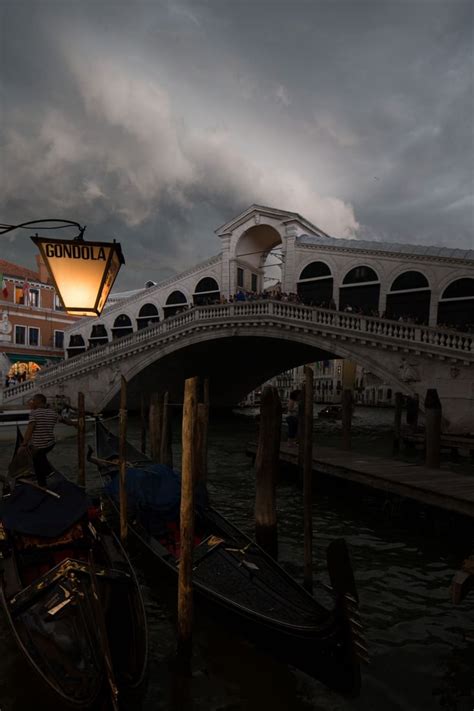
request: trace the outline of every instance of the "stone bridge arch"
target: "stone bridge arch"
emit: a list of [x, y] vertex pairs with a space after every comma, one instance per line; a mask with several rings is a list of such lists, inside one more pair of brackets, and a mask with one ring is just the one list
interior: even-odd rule
[[327, 338], [309, 333], [269, 328], [264, 335], [259, 328], [257, 336], [253, 325], [247, 327], [225, 328], [205, 334], [197, 332], [184, 339], [175, 339], [160, 349], [145, 352], [138, 357], [116, 369], [113, 380], [98, 406], [98, 411], [117, 408], [120, 389], [120, 374], [124, 375], [128, 382], [131, 407], [138, 407], [141, 393], [170, 391], [171, 398], [175, 401], [181, 401], [183, 384], [186, 378], [196, 375], [210, 378], [211, 402], [217, 406], [229, 406], [237, 404], [246, 394], [277, 374], [294, 367], [319, 360], [348, 359], [364, 367], [398, 390], [410, 396], [418, 392], [412, 383], [404, 381], [404, 371], [400, 364], [400, 356], [388, 353], [382, 361], [374, 349], [373, 356], [368, 356], [365, 348], [357, 348], [356, 344], [334, 341], [329, 344]]

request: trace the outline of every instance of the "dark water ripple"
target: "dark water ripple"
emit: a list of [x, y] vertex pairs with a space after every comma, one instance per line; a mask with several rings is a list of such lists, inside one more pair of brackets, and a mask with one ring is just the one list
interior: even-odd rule
[[[314, 567], [318, 579], [328, 582], [325, 564], [325, 549], [333, 538], [344, 536], [350, 547], [361, 603], [361, 614], [366, 630], [372, 663], [365, 671], [362, 696], [356, 700], [342, 699], [300, 672], [277, 663], [196, 609], [192, 679], [187, 683], [177, 676], [174, 668], [175, 632], [174, 620], [175, 592], [162, 584], [140, 551], [131, 551], [143, 587], [150, 629], [150, 664], [148, 689], [140, 707], [144, 711], [178, 710], [203, 711], [419, 711], [471, 711], [474, 706], [474, 647], [464, 641], [464, 630], [474, 630], [474, 600], [468, 600], [458, 607], [451, 606], [448, 591], [452, 575], [465, 549], [455, 537], [435, 536], [422, 517], [414, 524], [386, 515], [382, 502], [363, 492], [325, 491], [324, 487], [316, 487], [313, 506], [314, 546]], [[251, 462], [245, 455], [245, 444], [255, 435], [252, 419], [222, 418], [212, 423], [209, 442], [209, 490], [215, 507], [252, 536], [253, 530], [255, 479]], [[301, 488], [290, 479], [281, 483], [278, 490], [279, 552], [281, 562], [296, 579], [303, 579], [303, 512]], [[13, 648], [1, 620], [0, 711], [23, 711], [40, 708], [38, 700], [30, 697], [15, 673]], [[354, 428], [354, 449], [383, 454], [390, 452], [391, 422], [393, 415], [388, 411], [359, 409]], [[51, 459], [67, 474], [74, 477], [75, 441], [69, 438], [58, 445]], [[318, 424], [317, 434], [327, 443], [338, 439], [338, 424]], [[94, 468], [87, 471], [89, 489], [98, 490], [100, 483]], [[316, 593], [323, 603], [330, 604], [325, 591], [316, 585]], [[138, 442], [138, 426], [130, 422], [130, 436]], [[0, 464], [5, 465], [10, 454], [4, 446], [0, 454]], [[179, 443], [176, 432], [174, 451], [178, 467]]]

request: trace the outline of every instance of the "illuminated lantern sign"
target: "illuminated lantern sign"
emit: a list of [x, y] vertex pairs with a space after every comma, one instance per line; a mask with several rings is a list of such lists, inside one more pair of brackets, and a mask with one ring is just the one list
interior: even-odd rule
[[80, 238], [69, 240], [50, 239], [37, 236], [30, 237], [39, 249], [64, 308], [68, 313], [86, 316], [98, 316], [103, 309], [121, 266], [125, 262], [119, 243], [87, 242]]

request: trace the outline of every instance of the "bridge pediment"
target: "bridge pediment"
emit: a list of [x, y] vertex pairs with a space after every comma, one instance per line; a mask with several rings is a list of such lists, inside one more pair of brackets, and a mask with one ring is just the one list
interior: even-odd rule
[[248, 208], [230, 221], [221, 226], [215, 232], [220, 238], [224, 238], [234, 235], [236, 231], [241, 234], [250, 228], [256, 225], [269, 225], [275, 228], [279, 228], [280, 233], [288, 227], [295, 232], [310, 232], [316, 234], [324, 234], [321, 230], [297, 213], [254, 204]]

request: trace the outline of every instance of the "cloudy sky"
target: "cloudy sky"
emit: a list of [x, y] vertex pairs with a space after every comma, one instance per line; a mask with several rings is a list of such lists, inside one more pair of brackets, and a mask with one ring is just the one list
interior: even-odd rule
[[[119, 238], [128, 262], [117, 283], [121, 289], [139, 287], [148, 279], [159, 280], [220, 251], [215, 229], [254, 202], [298, 212], [334, 236], [474, 248], [474, 98], [473, 0], [173, 0], [0, 0], [0, 221], [12, 223], [47, 217], [63, 217], [87, 224], [86, 238]], [[32, 266], [35, 249], [23, 238], [2, 238], [1, 257]]]

